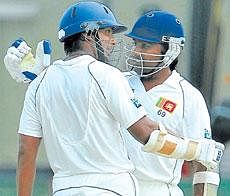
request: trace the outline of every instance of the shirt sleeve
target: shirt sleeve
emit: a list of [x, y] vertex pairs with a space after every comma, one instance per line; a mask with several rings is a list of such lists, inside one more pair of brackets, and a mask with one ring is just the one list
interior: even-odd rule
[[33, 81], [29, 86], [25, 96], [24, 104], [23, 109], [21, 115], [18, 133], [30, 136], [37, 137], [42, 137], [42, 129], [38, 112], [36, 108], [36, 92], [37, 86], [32, 83], [36, 81]]
[[206, 103], [201, 93], [196, 89], [195, 92], [185, 95], [185, 98], [184, 103], [185, 101], [184, 110], [184, 115], [183, 128], [184, 136], [185, 136], [196, 139], [201, 138], [206, 138], [210, 139], [212, 137], [211, 135], [210, 116], [207, 108]]
[[146, 115], [146, 112], [143, 107], [140, 101], [136, 98], [135, 97], [133, 92], [128, 83], [128, 82], [121, 72], [117, 70], [107, 79], [105, 88], [105, 92], [106, 100], [109, 111], [113, 114], [114, 118], [120, 122], [122, 126], [122, 127], [127, 128], [134, 124], [136, 122], [141, 118]]

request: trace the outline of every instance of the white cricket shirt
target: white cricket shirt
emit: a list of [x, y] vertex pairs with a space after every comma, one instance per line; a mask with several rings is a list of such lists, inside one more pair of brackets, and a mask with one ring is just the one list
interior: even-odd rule
[[48, 159], [51, 167], [54, 172], [54, 181], [63, 177], [86, 174], [99, 173], [119, 173], [133, 170], [133, 166], [128, 159], [123, 139], [120, 132], [122, 126], [127, 128], [143, 117], [146, 113], [142, 106], [138, 105], [133, 101], [134, 97], [133, 93], [129, 86], [127, 81], [121, 72], [117, 69], [101, 62], [97, 61], [90, 56], [85, 55], [66, 61], [58, 60], [52, 65], [29, 85], [26, 95], [20, 121], [19, 132], [21, 134], [37, 137], [43, 137]]
[[[205, 137], [211, 137], [210, 120], [208, 111], [203, 97], [199, 91], [175, 71], [173, 71], [171, 75], [164, 83], [153, 88], [146, 92], [144, 87], [138, 76], [134, 76], [126, 73], [126, 76], [132, 89], [133, 89], [135, 96], [139, 99], [149, 115], [150, 118], [156, 121], [161, 122], [169, 129], [174, 131], [181, 136], [193, 138], [195, 139]], [[142, 145], [137, 142], [128, 134], [124, 133], [125, 136], [130, 158], [134, 163], [136, 169], [134, 173], [138, 179], [150, 181], [159, 181], [174, 184], [178, 184], [180, 180], [183, 161], [179, 160], [166, 158], [144, 152], [141, 149]]]

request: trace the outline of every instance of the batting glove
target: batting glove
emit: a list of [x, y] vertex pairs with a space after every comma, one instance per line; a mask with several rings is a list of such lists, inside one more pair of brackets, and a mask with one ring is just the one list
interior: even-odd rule
[[222, 144], [218, 142], [216, 142], [213, 140], [204, 138], [199, 140], [197, 141], [199, 141], [198, 148], [199, 148], [198, 153], [196, 159], [199, 163], [200, 162], [209, 169], [213, 169], [217, 168], [221, 160], [225, 146]]
[[6, 68], [10, 74], [13, 79], [18, 82], [21, 82], [26, 83], [30, 82], [38, 76], [44, 69], [50, 65], [51, 45], [49, 41], [47, 40], [43, 40], [38, 43], [36, 53], [36, 59], [31, 52], [31, 49], [23, 39], [19, 39], [15, 41], [7, 51], [7, 53], [4, 58], [4, 63]]

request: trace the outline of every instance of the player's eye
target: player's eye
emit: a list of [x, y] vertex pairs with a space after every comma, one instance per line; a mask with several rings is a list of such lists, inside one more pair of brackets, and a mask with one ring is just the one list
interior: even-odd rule
[[105, 31], [109, 34], [112, 34], [112, 29], [108, 29]]
[[134, 40], [134, 45], [137, 47], [141, 48], [146, 49], [152, 46], [152, 44], [147, 42], [139, 41]]
[[112, 35], [113, 32], [111, 28], [106, 28], [108, 29], [104, 29], [103, 32], [105, 35]]

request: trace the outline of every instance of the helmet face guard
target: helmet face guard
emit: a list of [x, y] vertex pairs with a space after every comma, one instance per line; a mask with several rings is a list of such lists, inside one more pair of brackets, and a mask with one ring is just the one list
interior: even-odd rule
[[99, 31], [93, 31], [95, 32], [89, 31], [91, 33], [86, 36], [84, 33], [85, 40], [87, 41], [96, 49], [97, 53], [97, 58], [98, 60], [111, 65], [115, 67], [118, 67], [118, 63], [120, 62], [121, 58], [121, 52], [123, 49], [123, 40], [120, 38], [116, 38], [116, 43], [115, 45], [110, 43], [110, 40], [103, 40], [103, 39], [99, 37]]
[[161, 44], [166, 43], [168, 44], [168, 48], [165, 54], [153, 54], [135, 51], [135, 46], [126, 46], [125, 48], [126, 65], [133, 70], [142, 77], [148, 77], [169, 66], [179, 55], [184, 45], [185, 40], [182, 26], [179, 20], [173, 15], [167, 12], [161, 11], [150, 11], [138, 19], [130, 33], [125, 35], [131, 38], [137, 43], [139, 42], [143, 42], [145, 46], [150, 47], [154, 44]]
[[[135, 51], [135, 46], [125, 46], [124, 48], [125, 52], [126, 64], [130, 69], [135, 71], [136, 73], [142, 77], [148, 77], [156, 73], [169, 66], [179, 55], [181, 51], [182, 45], [183, 47], [184, 38], [169, 38], [170, 40], [166, 39], [169, 40], [165, 43], [168, 43], [168, 49], [166, 53], [164, 54], [158, 54], [139, 52]], [[152, 44], [146, 43], [150, 46], [147, 47], [151, 47]], [[165, 42], [163, 39], [161, 43]]]

